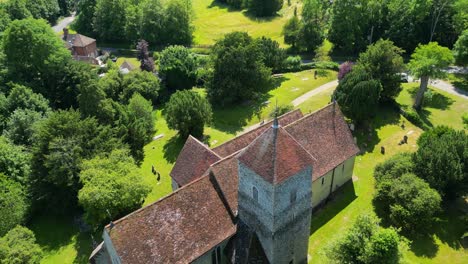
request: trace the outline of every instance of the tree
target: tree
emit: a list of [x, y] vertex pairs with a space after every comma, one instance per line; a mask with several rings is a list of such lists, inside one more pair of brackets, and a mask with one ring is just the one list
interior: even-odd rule
[[28, 209], [28, 202], [26, 196], [20, 183], [17, 182], [1, 173], [0, 174], [0, 236], [2, 236], [17, 225], [25, 222], [26, 217]]
[[211, 54], [214, 67], [213, 72], [208, 84], [207, 90], [209, 99], [212, 104], [221, 105], [226, 105], [252, 99], [258, 94], [264, 92], [271, 84], [271, 70], [265, 66], [262, 60], [262, 54], [258, 47], [247, 33], [243, 32], [233, 32], [226, 35], [216, 43]]
[[346, 75], [350, 72], [351, 72], [352, 68], [354, 64], [353, 62], [347, 61], [341, 64], [340, 63], [338, 75], [337, 77], [339, 81], [343, 80]]
[[455, 44], [453, 49], [454, 53], [455, 60], [458, 65], [468, 65], [468, 29], [462, 33]]
[[448, 48], [440, 46], [435, 42], [430, 42], [429, 44], [423, 45], [419, 45], [411, 56], [411, 59], [408, 66], [413, 75], [418, 78], [421, 78], [420, 87], [417, 93], [413, 107], [418, 110], [420, 110], [422, 106], [424, 93], [427, 89], [429, 78], [439, 78], [445, 76], [443, 69], [451, 64], [454, 59], [452, 53]]
[[[163, 28], [165, 25], [165, 11], [163, 6], [160, 0], [148, 0], [143, 2], [138, 6], [141, 11], [141, 16], [140, 37], [143, 38], [153, 45], [159, 45], [164, 44]], [[177, 34], [175, 30], [175, 32], [171, 32], [171, 34]]]
[[358, 264], [377, 263], [400, 263], [401, 251], [405, 249], [407, 243], [398, 234], [394, 228], [383, 228], [379, 226], [379, 220], [374, 216], [364, 214], [359, 216], [351, 228], [339, 238], [331, 243], [326, 253], [330, 260], [334, 263], [354, 263]]
[[8, 140], [4, 137], [0, 135], [0, 172], [6, 175], [10, 178], [25, 185], [27, 185], [29, 181], [30, 169], [30, 157], [23, 147], [15, 145]]
[[57, 0], [27, 0], [26, 5], [27, 9], [31, 12], [32, 16], [37, 19], [45, 19], [51, 23], [55, 23], [56, 19], [59, 17], [60, 13], [60, 9]]
[[379, 81], [382, 86], [382, 90], [380, 96], [381, 101], [385, 101], [394, 100], [398, 95], [402, 89], [400, 81], [400, 76], [398, 75], [403, 69], [404, 65], [402, 56], [403, 50], [395, 46], [392, 41], [379, 39], [380, 40], [373, 44], [368, 46], [367, 50], [359, 55], [358, 64], [365, 68], [367, 72], [369, 72], [372, 78]]
[[417, 175], [429, 183], [431, 187], [437, 190], [444, 199], [452, 199], [467, 193], [468, 187], [468, 151], [468, 137], [465, 131], [457, 131], [448, 127], [443, 126], [436, 127], [423, 133], [417, 142], [419, 148], [413, 157], [415, 165], [414, 170]]
[[369, 73], [368, 73], [361, 67], [355, 66], [350, 73], [345, 76], [340, 82], [333, 95], [340, 106], [344, 114], [358, 123], [367, 119], [375, 113], [380, 95], [381, 89], [382, 89], [379, 81], [372, 79]]
[[259, 50], [263, 53], [263, 62], [267, 67], [271, 68], [273, 72], [279, 72], [283, 67], [284, 61], [287, 57], [284, 49], [280, 48], [278, 42], [266, 37], [261, 37], [254, 40], [259, 46]]
[[166, 107], [166, 118], [169, 128], [178, 130], [181, 137], [185, 138], [189, 135], [199, 138], [202, 138], [205, 124], [211, 123], [212, 114], [212, 110], [208, 101], [194, 91], [178, 91], [172, 95]]
[[434, 215], [440, 211], [441, 198], [437, 191], [431, 188], [425, 181], [410, 173], [406, 173], [395, 178], [389, 178], [379, 182], [376, 193], [374, 197], [374, 201], [380, 214], [383, 218], [388, 220], [391, 225], [401, 229], [408, 233], [416, 233], [429, 231], [434, 221]]
[[392, 156], [384, 162], [377, 164], [374, 171], [374, 177], [376, 181], [376, 186], [381, 182], [388, 180], [396, 179], [400, 177], [401, 175], [413, 172], [414, 168], [413, 158], [413, 154], [408, 152], [403, 152]]
[[93, 27], [93, 23], [91, 23], [94, 19], [95, 10], [96, 6], [96, 0], [80, 0], [78, 3], [78, 13], [76, 18], [72, 26], [73, 29], [82, 34], [89, 36], [95, 36], [96, 32], [95, 34]]
[[6, 7], [0, 5], [0, 36], [1, 36], [3, 31], [8, 27], [11, 21], [11, 18], [8, 12], [7, 13]]
[[196, 81], [196, 77], [197, 63], [195, 55], [188, 49], [182, 46], [169, 46], [161, 52], [159, 62], [159, 71], [165, 82], [167, 87], [172, 91], [184, 89], [190, 89], [194, 86]]
[[300, 36], [301, 25], [299, 20], [295, 12], [294, 16], [289, 19], [285, 24], [283, 27], [284, 42], [287, 44], [291, 45], [293, 49], [297, 47], [296, 46], [299, 40]]
[[26, 6], [27, 0], [9, 0], [6, 5], [6, 9], [12, 21], [13, 20], [19, 20], [27, 18], [32, 17], [31, 13]]
[[68, 61], [71, 60], [71, 54], [64, 46], [62, 40], [60, 40], [45, 21], [28, 18], [29, 19], [17, 20], [13, 21], [3, 35], [3, 43], [2, 47], [5, 54], [5, 63], [8, 68], [10, 78], [14, 81], [23, 84], [29, 84], [35, 91], [46, 95], [49, 90], [53, 89], [57, 81], [57, 72], [62, 72]]
[[125, 14], [126, 16], [125, 10], [129, 3], [124, 0], [96, 0], [96, 4], [93, 22], [94, 30], [102, 41], [110, 41], [121, 42], [126, 40], [125, 35], [125, 20], [126, 22]]
[[331, 14], [330, 28], [328, 34], [328, 38], [334, 45], [336, 50], [349, 53], [356, 54], [361, 51], [364, 50], [368, 43], [367, 37], [369, 17], [369, 13], [367, 9], [367, 0], [337, 0], [333, 2]]
[[191, 23], [192, 6], [190, 1], [182, 0], [170, 0], [167, 4], [164, 12], [165, 16], [163, 30], [163, 39], [162, 40], [163, 44], [178, 45], [191, 45], [193, 37], [192, 34], [194, 29]]
[[154, 123], [152, 113], [153, 108], [150, 101], [147, 100], [137, 93], [134, 93], [127, 106], [120, 106], [119, 114], [120, 116], [117, 129], [120, 137], [123, 139], [124, 143], [129, 144], [131, 153], [138, 164], [144, 160], [144, 153], [143, 149], [144, 145], [150, 141], [154, 132]]
[[125, 35], [128, 41], [134, 43], [138, 40], [140, 35], [141, 17], [141, 13], [142, 13], [138, 5], [137, 5], [129, 4], [125, 10], [126, 14], [126, 19], [124, 29], [125, 27]]
[[48, 100], [40, 94], [35, 93], [29, 88], [23, 85], [13, 84], [10, 92], [7, 98], [6, 106], [6, 110], [10, 113], [16, 110], [20, 109], [25, 110], [29, 110], [37, 112], [44, 114], [48, 113], [51, 109], [50, 109]]
[[137, 57], [140, 62], [141, 66], [140, 67], [142, 71], [154, 72], [154, 62], [152, 58], [150, 58], [149, 53], [148, 46], [148, 42], [142, 39], [138, 42], [137, 47], [138, 54]]
[[11, 264], [39, 264], [42, 258], [43, 253], [40, 247], [37, 243], [33, 232], [25, 227], [17, 226], [9, 231], [4, 237], [0, 238], [0, 263]]
[[158, 99], [158, 94], [160, 89], [160, 85], [158, 77], [151, 72], [143, 71], [133, 71], [128, 74], [124, 75], [123, 80], [123, 90], [120, 96], [121, 102], [128, 102], [134, 93], [138, 93], [146, 99], [152, 102], [153, 105], [155, 105]]
[[246, 0], [246, 6], [248, 7], [249, 11], [253, 13], [255, 16], [262, 17], [272, 16], [276, 15], [277, 11], [281, 10], [283, 4], [283, 0]]
[[303, 4], [300, 34], [300, 47], [310, 52], [315, 50], [323, 43], [324, 37], [324, 29], [326, 25], [325, 21], [326, 11], [326, 7], [324, 2], [320, 0], [305, 0]]
[[45, 114], [40, 112], [35, 111], [26, 109], [18, 109], [13, 112], [8, 119], [6, 123], [5, 128], [3, 132], [4, 136], [11, 140], [14, 144], [23, 145], [29, 147], [32, 145], [33, 141], [34, 130], [34, 126], [40, 121], [45, 118]]
[[85, 217], [88, 223], [98, 226], [106, 222], [123, 216], [137, 209], [142, 205], [145, 198], [151, 189], [147, 184], [142, 181], [139, 168], [135, 164], [133, 158], [129, 155], [129, 151], [125, 149], [115, 149], [110, 154], [98, 156], [83, 162], [83, 168], [80, 174], [80, 179], [83, 185], [78, 195], [79, 203], [83, 208], [85, 212]]
[[32, 149], [31, 193], [37, 208], [42, 206], [47, 207], [53, 211], [68, 210], [74, 207], [77, 201], [77, 193], [81, 186], [78, 175], [80, 171], [82, 160], [90, 158], [100, 153], [108, 152], [120, 145], [120, 142], [114, 138], [114, 132], [108, 127], [99, 125], [96, 119], [92, 118], [81, 119], [79, 112], [74, 110], [60, 110], [50, 114], [47, 118], [39, 123], [36, 129], [35, 138]]

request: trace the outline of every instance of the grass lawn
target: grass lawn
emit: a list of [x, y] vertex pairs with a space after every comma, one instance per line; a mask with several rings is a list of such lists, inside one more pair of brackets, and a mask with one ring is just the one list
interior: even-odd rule
[[269, 37], [277, 41], [284, 47], [282, 32], [283, 26], [286, 22], [293, 14], [295, 4], [300, 8], [300, 1], [293, 0], [290, 7], [285, 1], [283, 9], [278, 12], [278, 16], [270, 18], [256, 18], [251, 16], [244, 10], [234, 10], [226, 5], [214, 0], [193, 0], [192, 3], [195, 15], [193, 23], [195, 28], [194, 37], [194, 41], [195, 45], [205, 46], [214, 44], [214, 42], [225, 34], [234, 31], [246, 31], [252, 36], [256, 37], [265, 36]]
[[[459, 97], [434, 88], [429, 87], [433, 94], [432, 102], [426, 103], [422, 111], [420, 111], [420, 115], [425, 123], [430, 126], [443, 125], [448, 125], [458, 129], [462, 129], [464, 128], [461, 116], [464, 113], [468, 113], [468, 101]], [[403, 84], [404, 89], [397, 98], [397, 102], [402, 105], [409, 107], [412, 105], [416, 92], [419, 87], [419, 84], [413, 83]]]
[[141, 68], [140, 67], [140, 63], [137, 58], [133, 57], [129, 57], [117, 56], [117, 59], [116, 64], [119, 68], [124, 62], [125, 61], [127, 61], [131, 64], [137, 69]]

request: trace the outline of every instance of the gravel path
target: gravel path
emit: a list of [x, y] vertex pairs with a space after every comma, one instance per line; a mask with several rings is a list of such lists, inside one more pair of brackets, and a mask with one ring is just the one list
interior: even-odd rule
[[72, 16], [66, 17], [61, 20], [54, 26], [52, 28], [56, 33], [60, 32], [66, 27], [73, 22], [75, 18], [74, 14], [70, 15]]
[[451, 84], [442, 80], [436, 80], [435, 82], [431, 82], [430, 85], [436, 88], [444, 91], [451, 94], [461, 97], [465, 99], [468, 99], [468, 92], [457, 88], [455, 87]]
[[295, 107], [306, 101], [308, 99], [317, 94], [327, 90], [329, 89], [336, 88], [334, 87], [338, 86], [338, 80], [337, 80], [330, 82], [320, 86], [315, 89], [308, 92], [297, 98], [292, 101], [292, 105]]

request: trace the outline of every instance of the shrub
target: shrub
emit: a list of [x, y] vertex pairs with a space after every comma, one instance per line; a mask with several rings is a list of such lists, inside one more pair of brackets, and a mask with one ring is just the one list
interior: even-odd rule
[[284, 64], [285, 69], [293, 71], [297, 71], [301, 70], [301, 64], [302, 60], [300, 56], [288, 56], [285, 61]]

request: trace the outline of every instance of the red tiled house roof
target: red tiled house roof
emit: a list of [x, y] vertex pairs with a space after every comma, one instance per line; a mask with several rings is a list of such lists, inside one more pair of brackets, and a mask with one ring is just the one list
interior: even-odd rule
[[[231, 140], [226, 142], [223, 144], [213, 148], [213, 151], [223, 158], [237, 152], [246, 147], [256, 138], [266, 130], [270, 127], [273, 121], [270, 121], [255, 129], [242, 134]], [[287, 113], [283, 115], [278, 118], [279, 123], [281, 126], [285, 126], [289, 124], [302, 118], [303, 117], [302, 112], [298, 109]]]
[[244, 164], [267, 181], [273, 184], [278, 184], [301, 171], [308, 166], [311, 166], [314, 162], [314, 158], [285, 130], [281, 127], [273, 125], [256, 139], [238, 155], [238, 160]]
[[339, 107], [337, 104], [330, 104], [325, 107], [315, 112], [310, 114], [295, 122], [285, 127], [285, 130], [289, 132], [297, 141], [300, 144], [317, 160], [313, 168], [313, 181], [322, 176], [351, 157], [359, 153], [359, 149], [355, 143], [349, 128]]
[[200, 177], [206, 172], [210, 165], [222, 159], [215, 153], [202, 143], [195, 138], [191, 136], [189, 136], [177, 159], [177, 160], [170, 174], [171, 177], [176, 181], [179, 186], [183, 186], [192, 181]]

